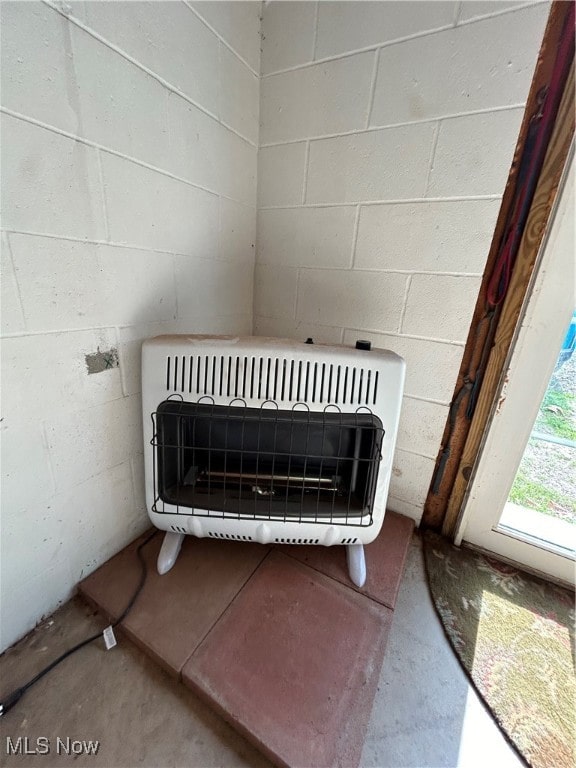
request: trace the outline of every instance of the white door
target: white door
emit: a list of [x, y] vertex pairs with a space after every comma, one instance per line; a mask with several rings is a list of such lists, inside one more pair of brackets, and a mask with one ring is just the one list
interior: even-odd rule
[[576, 525], [564, 521], [537, 515], [509, 502], [509, 494], [557, 360], [575, 305], [575, 293], [574, 186], [575, 182], [574, 155], [572, 151], [551, 224], [544, 242], [541, 259], [509, 363], [508, 375], [487, 435], [457, 531], [456, 544], [464, 541], [566, 582], [573, 583], [576, 542]]

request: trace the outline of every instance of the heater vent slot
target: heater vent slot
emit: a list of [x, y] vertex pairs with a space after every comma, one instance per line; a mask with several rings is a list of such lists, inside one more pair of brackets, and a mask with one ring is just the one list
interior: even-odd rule
[[170, 528], [173, 532], [183, 533], [187, 533], [187, 529], [183, 527], [179, 526], [171, 525]]
[[353, 537], [355, 538], [344, 538], [341, 540], [341, 544], [348, 545], [350, 544], [354, 544], [358, 542], [358, 537]]
[[229, 533], [212, 532], [207, 532], [209, 537], [222, 539], [242, 541], [253, 541], [252, 537], [244, 535], [228, 534]]
[[295, 403], [302, 402], [348, 406], [370, 406], [376, 404], [378, 389], [378, 371], [354, 366], [274, 357], [257, 357], [222, 355], [171, 355], [166, 358], [166, 391], [201, 396], [266, 400]]
[[286, 544], [318, 545], [319, 543], [319, 539], [303, 538], [274, 538], [275, 543]]

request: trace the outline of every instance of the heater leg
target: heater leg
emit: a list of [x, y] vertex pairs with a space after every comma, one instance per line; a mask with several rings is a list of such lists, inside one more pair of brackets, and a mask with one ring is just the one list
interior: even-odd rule
[[352, 544], [347, 546], [347, 561], [350, 579], [358, 587], [362, 587], [366, 580], [366, 564], [363, 544]]
[[174, 565], [180, 551], [185, 534], [172, 532], [166, 532], [157, 561], [157, 570], [160, 575], [167, 573]]

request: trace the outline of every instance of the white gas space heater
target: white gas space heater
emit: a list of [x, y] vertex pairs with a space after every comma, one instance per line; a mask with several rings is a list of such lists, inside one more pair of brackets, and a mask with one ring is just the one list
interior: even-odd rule
[[147, 506], [153, 525], [167, 532], [158, 559], [158, 571], [165, 574], [176, 561], [184, 535], [264, 543], [346, 546], [351, 580], [360, 587], [367, 577], [363, 546], [377, 537], [383, 522], [400, 412], [405, 370], [404, 360], [392, 352], [371, 348], [370, 342], [360, 341], [353, 348], [271, 338], [175, 335], [152, 338], [143, 344], [142, 367], [146, 492]]

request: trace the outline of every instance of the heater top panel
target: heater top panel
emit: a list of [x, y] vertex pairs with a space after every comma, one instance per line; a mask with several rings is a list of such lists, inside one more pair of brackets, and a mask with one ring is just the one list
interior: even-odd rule
[[146, 340], [143, 346], [143, 391], [158, 402], [171, 395], [180, 395], [186, 400], [210, 397], [217, 403], [239, 398], [249, 403], [262, 403], [269, 400], [286, 406], [304, 402], [312, 410], [322, 409], [329, 404], [344, 410], [353, 410], [363, 406], [378, 412], [384, 403], [398, 402], [403, 386], [405, 365], [402, 358], [390, 351], [378, 349], [359, 349], [342, 346], [332, 346], [265, 337], [166, 335]]

